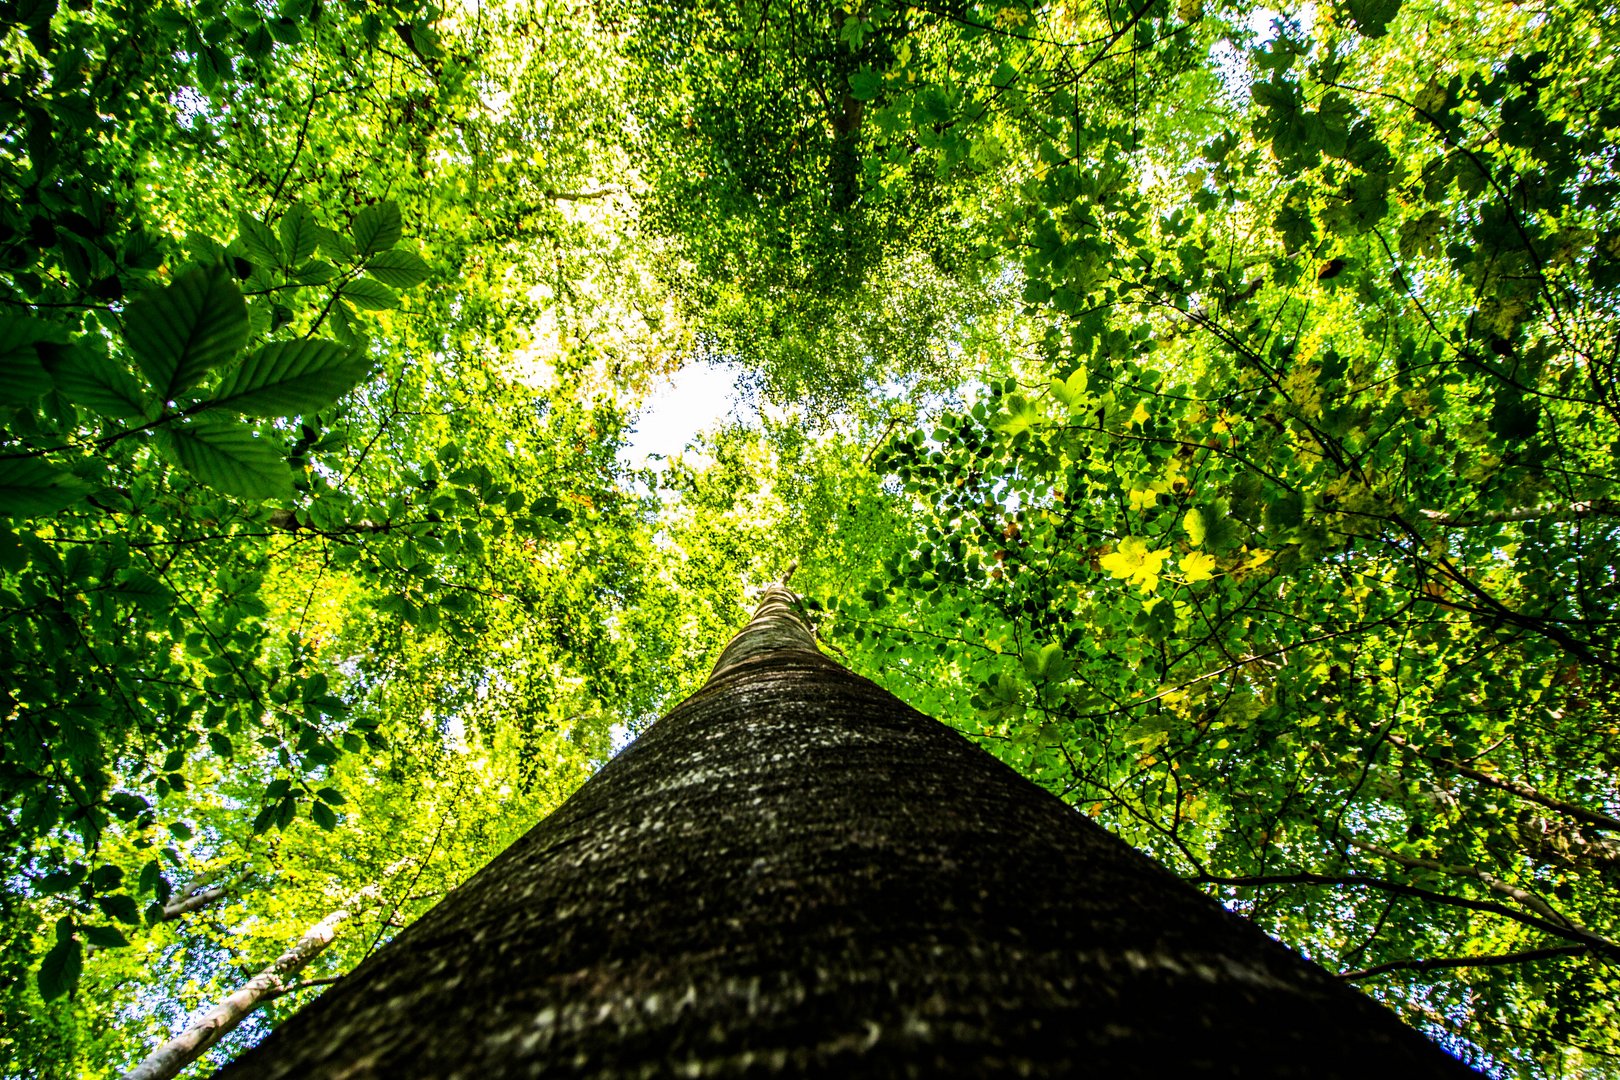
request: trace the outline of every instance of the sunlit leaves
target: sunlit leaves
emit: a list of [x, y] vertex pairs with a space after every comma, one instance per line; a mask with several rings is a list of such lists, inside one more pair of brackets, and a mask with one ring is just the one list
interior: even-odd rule
[[1217, 564], [1215, 557], [1205, 552], [1190, 552], [1180, 557], [1179, 566], [1184, 579], [1188, 584], [1208, 580], [1214, 575]]
[[206, 373], [232, 357], [246, 342], [249, 318], [241, 292], [222, 267], [194, 267], [182, 273], [167, 286], [149, 291], [132, 301], [125, 314], [126, 337], [137, 364], [161, 399], [168, 400], [197, 383]]
[[1194, 548], [1203, 546], [1206, 536], [1206, 521], [1204, 513], [1195, 506], [1186, 512], [1183, 519], [1183, 526], [1187, 534], [1188, 541]]

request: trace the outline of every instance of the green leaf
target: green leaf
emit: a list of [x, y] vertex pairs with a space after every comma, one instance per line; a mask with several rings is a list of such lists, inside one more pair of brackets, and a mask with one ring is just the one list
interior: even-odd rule
[[363, 208], [354, 217], [352, 231], [355, 250], [363, 259], [392, 247], [401, 238], [402, 232], [401, 216], [397, 204], [390, 200], [385, 200], [374, 205]]
[[339, 340], [353, 348], [360, 348], [363, 344], [363, 340], [356, 330], [354, 323], [354, 314], [347, 304], [340, 301], [333, 305], [330, 315], [333, 332]]
[[298, 283], [307, 285], [324, 283], [334, 277], [338, 271], [331, 263], [316, 259], [307, 262], [295, 269], [294, 278]]
[[317, 797], [322, 801], [333, 806], [344, 805], [346, 800], [338, 790], [332, 787], [325, 787], [317, 790]]
[[92, 490], [91, 486], [67, 471], [33, 458], [0, 458], [0, 515], [27, 517], [51, 514], [80, 500]]
[[54, 340], [60, 336], [44, 323], [28, 318], [0, 317], [0, 405], [22, 405], [42, 395], [51, 388], [51, 380], [42, 363], [36, 346], [39, 342]]
[[997, 417], [992, 423], [993, 427], [1009, 436], [1013, 436], [1034, 426], [1041, 421], [1041, 417], [1038, 408], [1021, 394], [1013, 393], [1005, 398], [1006, 415]]
[[274, 417], [313, 412], [330, 404], [354, 387], [369, 372], [370, 358], [330, 341], [315, 339], [271, 343], [246, 357], [239, 366], [229, 372], [208, 399], [210, 406], [226, 406], [250, 416]]
[[1183, 523], [1190, 545], [1195, 548], [1200, 547], [1204, 544], [1207, 533], [1207, 524], [1205, 515], [1201, 509], [1195, 507], [1188, 510], [1184, 516]]
[[295, 266], [310, 258], [315, 252], [319, 243], [319, 229], [307, 208], [302, 203], [294, 205], [284, 214], [279, 223], [281, 249], [287, 265]]
[[1073, 412], [1084, 406], [1089, 374], [1086, 368], [1080, 366], [1064, 380], [1052, 379], [1051, 384], [1051, 392], [1054, 398], [1069, 408]]
[[95, 900], [96, 906], [109, 917], [129, 925], [138, 925], [140, 920], [138, 907], [134, 898], [125, 893], [116, 893], [111, 895], [97, 896]]
[[221, 266], [186, 270], [167, 287], [148, 291], [130, 303], [125, 314], [126, 338], [139, 367], [160, 397], [166, 401], [194, 385], [203, 375], [232, 357], [244, 345], [250, 324], [243, 295]]
[[385, 310], [397, 307], [398, 297], [382, 283], [364, 278], [360, 278], [350, 282], [342, 287], [340, 295], [344, 299], [349, 301], [359, 308], [370, 310]]
[[112, 358], [92, 352], [80, 346], [68, 349], [52, 367], [51, 376], [58, 390], [71, 401], [91, 409], [104, 416], [129, 420], [144, 418], [153, 403], [134, 376], [121, 364]]
[[330, 831], [336, 828], [338, 821], [336, 813], [324, 802], [317, 800], [311, 805], [311, 817], [323, 830]]
[[164, 428], [160, 445], [169, 458], [203, 484], [242, 499], [252, 501], [287, 497], [291, 491], [291, 477], [281, 445], [277, 441], [259, 434], [254, 428], [221, 418], [200, 417]]
[[1388, 24], [1396, 17], [1402, 5], [1402, 0], [1347, 0], [1346, 6], [1355, 28], [1362, 36], [1370, 38], [1382, 37], [1387, 32]]
[[1296, 252], [1305, 248], [1315, 239], [1315, 224], [1308, 212], [1294, 205], [1284, 205], [1272, 219], [1272, 228], [1282, 237], [1286, 252]]
[[48, 874], [34, 882], [34, 890], [37, 895], [49, 895], [62, 892], [76, 884], [83, 877], [82, 872], [76, 873], [72, 871], [59, 871]]
[[254, 265], [264, 269], [271, 269], [283, 266], [282, 245], [268, 225], [245, 213], [239, 213], [238, 218], [239, 238], [248, 258]]
[[410, 289], [420, 284], [430, 276], [430, 268], [422, 258], [413, 252], [401, 248], [381, 252], [371, 257], [365, 265], [365, 271], [382, 283], [400, 289]]
[[174, 602], [174, 596], [170, 589], [150, 573], [132, 568], [120, 573], [115, 589], [118, 594], [131, 598], [135, 605], [154, 614], [163, 613]]
[[217, 756], [228, 759], [234, 757], [234, 745], [228, 736], [221, 732], [213, 731], [208, 734], [207, 739], [210, 748]]
[[49, 1001], [65, 996], [77, 987], [82, 970], [82, 947], [76, 938], [68, 938], [57, 943], [44, 957], [36, 976], [39, 993], [44, 1000]]
[[114, 927], [106, 926], [86, 926], [81, 928], [89, 943], [101, 948], [121, 948], [129, 946], [129, 942], [123, 933]]
[[881, 74], [869, 68], [864, 68], [851, 74], [848, 79], [850, 96], [861, 101], [869, 101], [878, 96], [881, 91], [883, 79]]

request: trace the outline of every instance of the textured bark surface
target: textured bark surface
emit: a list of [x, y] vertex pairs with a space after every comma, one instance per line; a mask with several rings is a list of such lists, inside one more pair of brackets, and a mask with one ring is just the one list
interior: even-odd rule
[[376, 955], [220, 1075], [235, 1079], [282, 1077], [696, 1076], [810, 1072], [834, 1075], [1364, 1076], [1464, 1076], [1472, 1074], [1383, 1009], [1254, 929], [942, 725], [820, 655], [780, 589], [726, 651], [708, 683], [619, 755], [559, 809]]

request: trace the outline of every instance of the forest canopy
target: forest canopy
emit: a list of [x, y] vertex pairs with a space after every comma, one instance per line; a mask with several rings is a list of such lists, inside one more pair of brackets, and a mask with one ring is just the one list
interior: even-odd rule
[[[1620, 1076], [1620, 469], [1620, 18], [1611, 6], [1564, 0], [1345, 0], [1277, 8], [1209, 0], [467, 3], [390, 0], [0, 0], [0, 840], [0, 1073], [116, 1077], [322, 925], [328, 938], [188, 1075], [198, 1075], [250, 1044], [475, 871], [699, 682], [756, 591], [791, 566], [828, 648], [1496, 1077]], [[627, 444], [655, 391], [704, 364], [740, 373], [733, 419], [644, 461]]]

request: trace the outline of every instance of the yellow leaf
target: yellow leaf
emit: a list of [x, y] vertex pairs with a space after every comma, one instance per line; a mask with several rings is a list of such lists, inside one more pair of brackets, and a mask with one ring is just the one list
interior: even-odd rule
[[1197, 507], [1187, 511], [1183, 520], [1183, 524], [1188, 536], [1190, 544], [1194, 547], [1201, 547], [1205, 541], [1206, 533], [1206, 523], [1202, 513]]
[[1204, 552], [1192, 552], [1182, 557], [1180, 561], [1180, 567], [1188, 583], [1194, 583], [1212, 578], [1216, 563], [1215, 557]]
[[1137, 537], [1126, 537], [1115, 551], [1103, 556], [1099, 563], [1111, 576], [1123, 579], [1140, 587], [1143, 592], [1151, 592], [1156, 586], [1163, 563], [1170, 554], [1169, 549], [1150, 550], [1145, 539]]
[[1138, 402], [1129, 422], [1138, 424], [1142, 423], [1149, 419], [1150, 415], [1143, 404], [1144, 403]]
[[1132, 511], [1141, 512], [1156, 505], [1158, 498], [1158, 493], [1150, 489], [1133, 489], [1129, 494], [1129, 504]]

